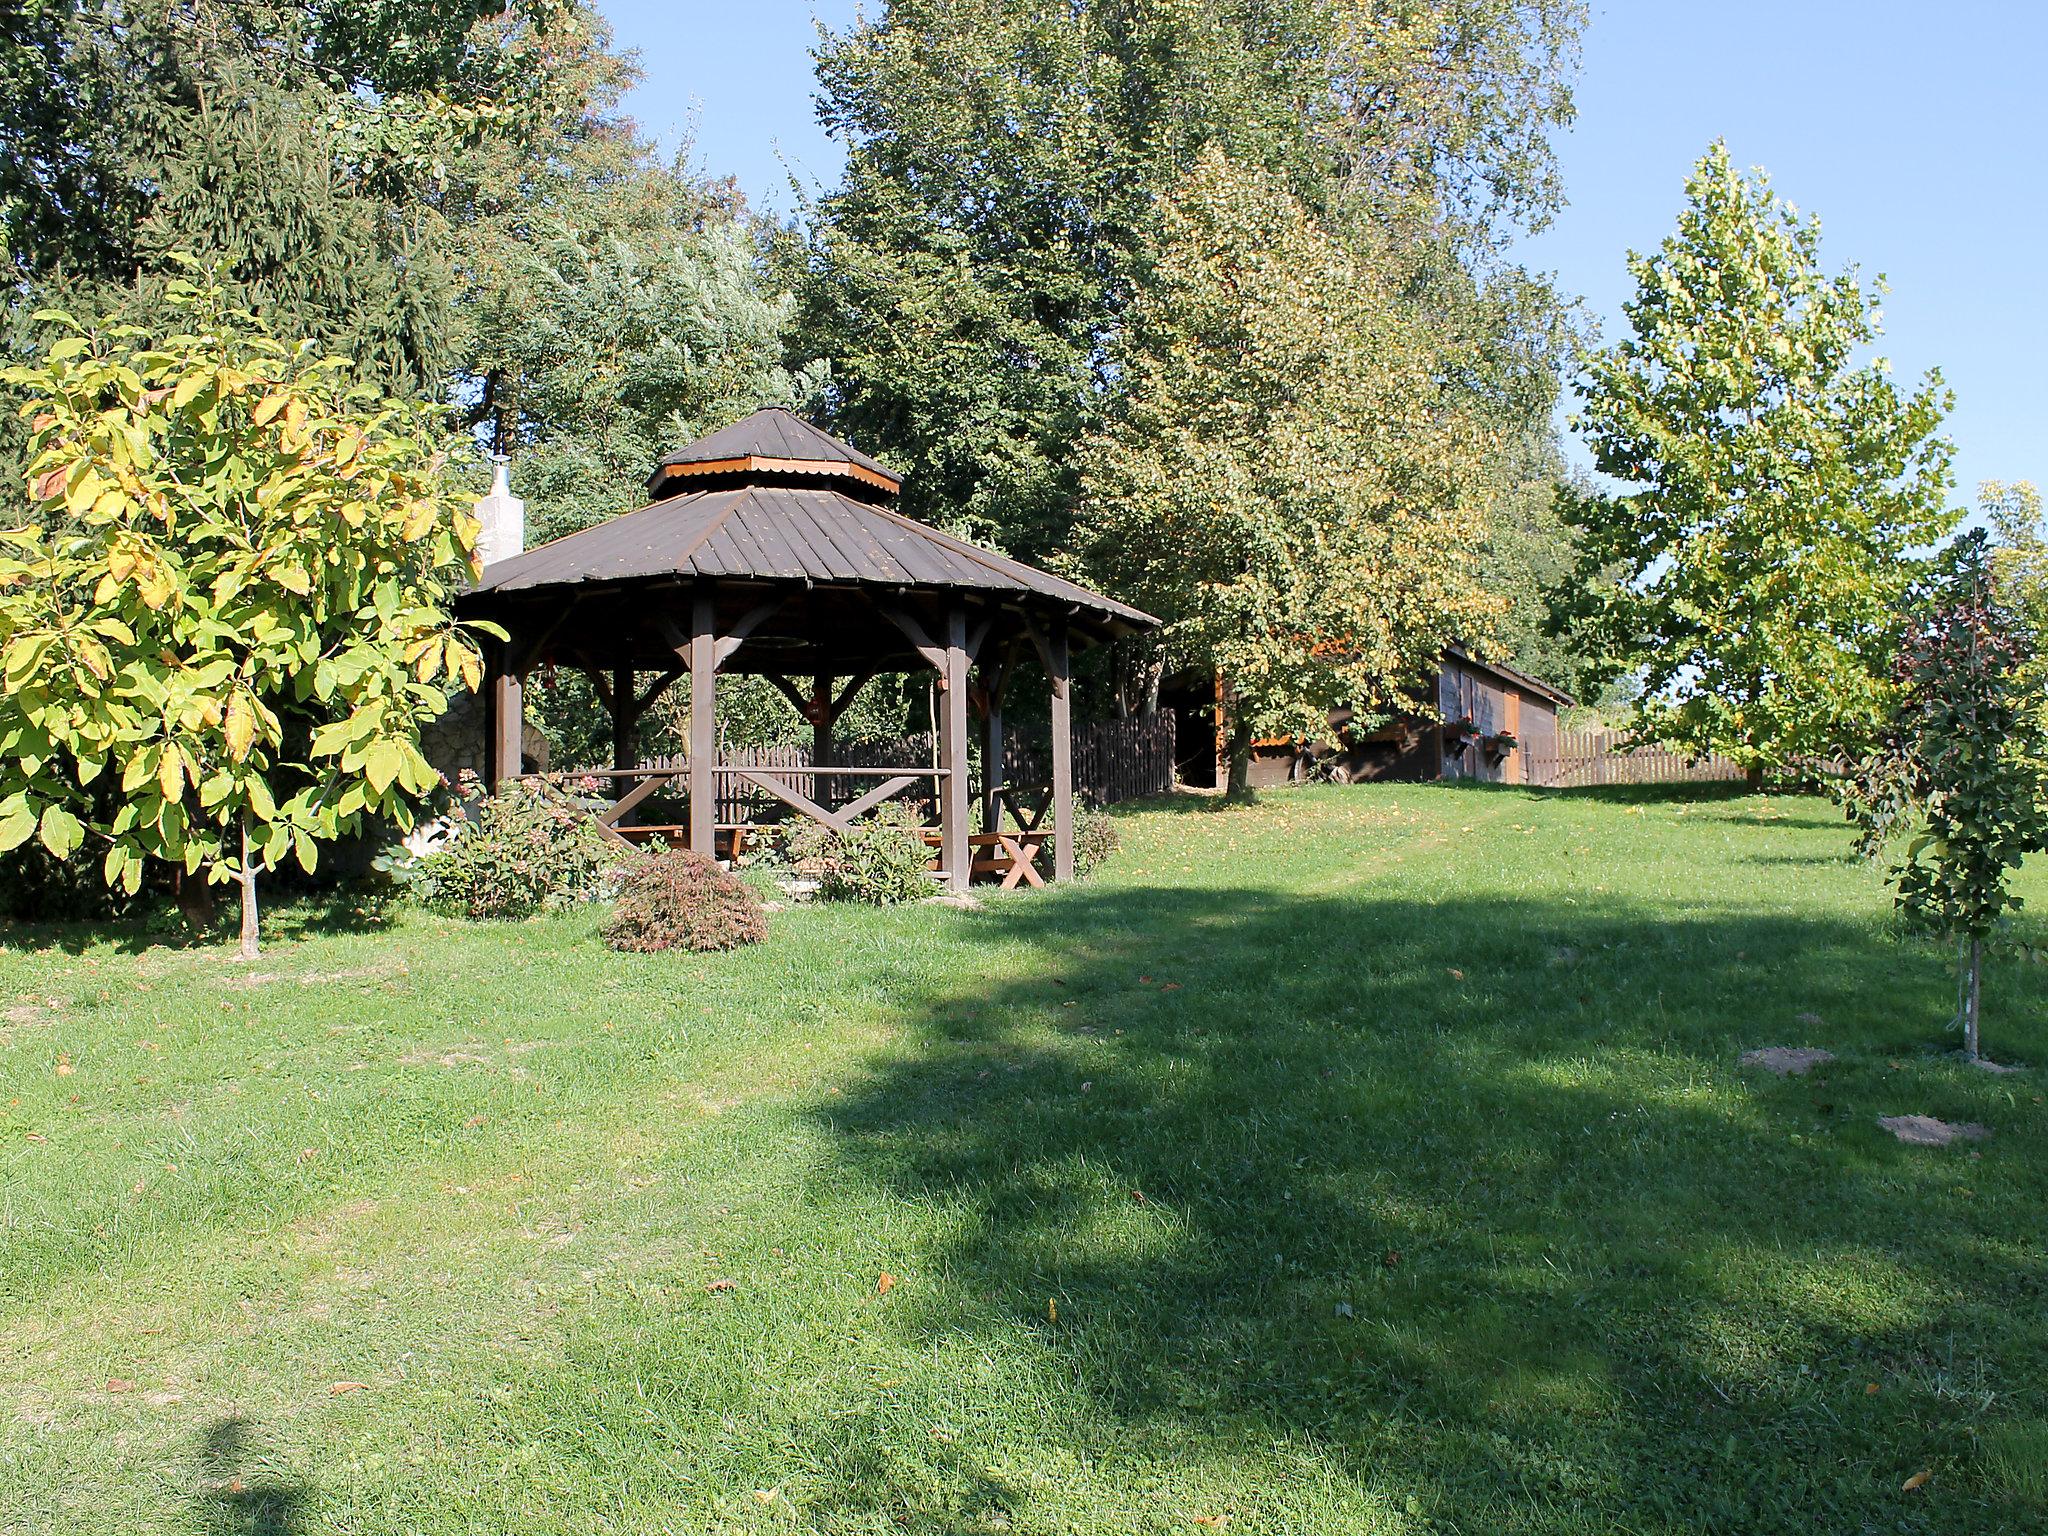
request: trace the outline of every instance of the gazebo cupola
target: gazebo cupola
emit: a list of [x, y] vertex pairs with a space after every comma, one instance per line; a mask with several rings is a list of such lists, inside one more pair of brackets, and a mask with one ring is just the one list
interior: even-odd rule
[[729, 488], [742, 485], [808, 487], [828, 486], [856, 500], [883, 502], [896, 497], [902, 480], [876, 460], [806, 422], [786, 409], [772, 406], [679, 449], [662, 460], [649, 477], [646, 491], [655, 501], [684, 492]]
[[[1070, 664], [1072, 650], [1154, 626], [1150, 616], [1068, 581], [939, 531], [890, 508], [901, 479], [876, 460], [781, 408], [764, 409], [666, 456], [649, 476], [650, 504], [491, 565], [462, 603], [463, 615], [498, 623], [510, 638], [493, 649], [491, 782], [518, 775], [519, 681], [537, 665], [569, 666], [587, 672], [614, 718], [614, 780], [623, 789], [609, 822], [626, 834], [625, 813], [668, 780], [687, 779], [687, 845], [710, 853], [724, 832], [716, 813], [720, 780], [742, 779], [797, 812], [835, 826], [923, 779], [939, 812], [941, 866], [950, 884], [964, 888], [970, 866], [968, 735], [970, 672], [978, 673], [985, 762], [998, 765], [982, 786], [984, 842], [997, 834], [1003, 696], [1019, 658], [1037, 661], [1051, 686], [1055, 872], [1071, 871]], [[935, 668], [943, 700], [937, 766], [857, 769], [833, 762], [832, 723], [874, 675]], [[766, 675], [814, 727], [812, 764], [797, 771], [718, 762], [716, 678], [729, 674]], [[661, 692], [685, 675], [691, 678], [688, 769], [645, 769], [632, 760], [636, 721]], [[860, 796], [840, 792], [862, 776], [881, 781]]]

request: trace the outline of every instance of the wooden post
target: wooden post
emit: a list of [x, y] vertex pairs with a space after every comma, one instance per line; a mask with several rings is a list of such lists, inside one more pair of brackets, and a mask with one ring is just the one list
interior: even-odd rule
[[[634, 739], [637, 718], [635, 712], [635, 676], [631, 666], [620, 666], [613, 670], [611, 709], [613, 732], [612, 765], [615, 769], [629, 769], [638, 766]], [[628, 786], [618, 782], [615, 787], [622, 794]]]
[[830, 765], [834, 721], [832, 691], [832, 677], [827, 674], [820, 674], [815, 677], [810, 714], [813, 730], [813, 766], [822, 767]]
[[1069, 639], [1064, 618], [1053, 624], [1047, 636], [1048, 666], [1051, 683], [1051, 761], [1052, 775], [1051, 812], [1055, 844], [1053, 876], [1055, 880], [1071, 880], [1075, 874], [1072, 768], [1072, 740]]
[[1000, 829], [1002, 812], [1001, 793], [1005, 783], [1003, 702], [999, 682], [991, 682], [986, 716], [984, 720], [982, 829], [984, 833], [994, 833]]
[[[834, 720], [831, 675], [822, 673], [815, 676], [811, 699], [806, 712], [813, 729], [811, 761], [813, 767], [830, 767]], [[818, 803], [831, 807], [835, 780], [829, 776], [811, 778], [809, 792]]]
[[689, 652], [691, 683], [688, 776], [688, 848], [715, 858], [718, 785], [716, 715], [717, 639], [712, 601], [708, 593], [700, 592], [693, 599]]
[[942, 766], [947, 772], [940, 792], [942, 861], [946, 883], [952, 891], [965, 893], [970, 881], [968, 746], [968, 656], [966, 646], [966, 613], [957, 604], [948, 611], [942, 673], [943, 695], [940, 726]]
[[487, 789], [494, 794], [522, 772], [523, 692], [520, 678], [508, 670], [508, 645], [494, 646], [487, 662], [487, 675], [484, 693], [485, 717], [484, 781]]

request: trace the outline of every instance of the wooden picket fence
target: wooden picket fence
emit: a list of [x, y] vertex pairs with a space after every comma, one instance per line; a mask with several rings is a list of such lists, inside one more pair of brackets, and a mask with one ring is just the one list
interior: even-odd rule
[[1744, 779], [1743, 770], [1720, 753], [1697, 757], [1656, 747], [1627, 749], [1621, 732], [1596, 730], [1558, 733], [1554, 753], [1527, 753], [1523, 780], [1533, 786], [1566, 788], [1624, 784], [1727, 781]]
[[[1075, 795], [1080, 801], [1098, 806], [1172, 791], [1175, 782], [1176, 722], [1171, 710], [1162, 710], [1151, 715], [1101, 721], [1076, 727], [1073, 734], [1072, 759]], [[1051, 779], [1047, 744], [1039, 741], [1026, 742], [1013, 736], [1004, 743], [1006, 781], [1021, 785], [1045, 784]]]

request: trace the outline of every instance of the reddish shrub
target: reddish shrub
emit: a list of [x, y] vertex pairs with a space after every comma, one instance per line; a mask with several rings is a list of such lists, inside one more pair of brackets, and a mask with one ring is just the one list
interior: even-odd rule
[[702, 951], [730, 949], [767, 938], [767, 924], [758, 898], [749, 887], [702, 854], [681, 849], [644, 856], [625, 868], [616, 905], [603, 933], [607, 944], [618, 951], [653, 952], [678, 949]]

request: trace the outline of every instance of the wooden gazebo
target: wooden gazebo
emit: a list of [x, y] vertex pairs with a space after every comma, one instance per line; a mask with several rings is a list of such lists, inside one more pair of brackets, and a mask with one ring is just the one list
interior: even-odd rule
[[[650, 505], [488, 566], [460, 606], [464, 616], [497, 623], [510, 638], [490, 648], [487, 760], [492, 787], [520, 773], [521, 680], [545, 664], [584, 670], [611, 714], [614, 728], [612, 824], [660, 787], [682, 786], [688, 807], [674, 839], [707, 854], [743, 826], [719, 826], [720, 783], [740, 779], [804, 816], [837, 827], [925, 779], [937, 808], [939, 867], [948, 886], [964, 890], [974, 863], [973, 844], [997, 837], [1003, 740], [1002, 700], [1017, 656], [1035, 653], [1051, 683], [1051, 822], [1055, 879], [1073, 872], [1070, 663], [1075, 650], [1155, 625], [1152, 617], [1079, 586], [939, 531], [890, 509], [901, 480], [875, 460], [782, 409], [761, 410], [666, 457], [649, 478]], [[837, 766], [832, 753], [832, 726], [858, 691], [878, 674], [932, 668], [939, 674], [939, 747], [936, 765]], [[734, 674], [766, 675], [807, 718], [814, 734], [811, 764], [796, 770], [720, 761], [716, 725], [717, 677]], [[641, 768], [634, 759], [635, 724], [658, 694], [686, 675], [691, 681], [687, 759], [681, 768]], [[969, 694], [975, 683], [984, 734], [984, 834], [969, 828]], [[1033, 848], [1003, 845], [1028, 866]]]

